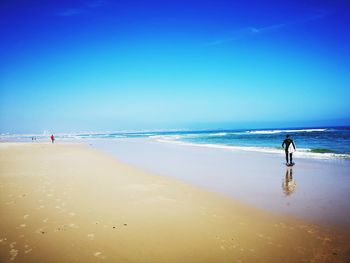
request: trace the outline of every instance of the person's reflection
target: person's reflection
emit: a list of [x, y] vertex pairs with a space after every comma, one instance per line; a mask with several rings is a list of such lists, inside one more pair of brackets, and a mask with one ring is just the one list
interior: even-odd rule
[[288, 167], [286, 170], [285, 178], [282, 185], [284, 194], [287, 196], [291, 195], [295, 190], [296, 188], [296, 183], [294, 179], [293, 178], [293, 171], [291, 167]]

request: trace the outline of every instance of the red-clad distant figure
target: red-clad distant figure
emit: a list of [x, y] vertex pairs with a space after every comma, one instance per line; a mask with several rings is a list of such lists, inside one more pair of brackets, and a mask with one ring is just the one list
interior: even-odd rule
[[52, 143], [54, 143], [55, 139], [54, 135], [53, 134], [50, 136]]

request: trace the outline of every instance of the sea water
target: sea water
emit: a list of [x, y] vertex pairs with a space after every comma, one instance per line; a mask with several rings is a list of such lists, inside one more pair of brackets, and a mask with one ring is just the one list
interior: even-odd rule
[[322, 158], [350, 158], [350, 127], [337, 128], [320, 128], [280, 129], [250, 130], [233, 130], [211, 131], [190, 132], [155, 136], [158, 140], [172, 142], [198, 144], [208, 147], [215, 147], [251, 151], [255, 151], [276, 153], [281, 151], [283, 141], [288, 134], [294, 141], [298, 151], [298, 155], [307, 157]]
[[[57, 139], [99, 139], [130, 138], [147, 137], [161, 142], [183, 144], [205, 147], [224, 148], [232, 150], [239, 150], [274, 153], [280, 153], [282, 148], [281, 145], [287, 134], [290, 135], [296, 144], [297, 150], [296, 154], [300, 157], [307, 157], [324, 159], [325, 158], [335, 158], [350, 159], [350, 127], [327, 127], [309, 128], [270, 129], [218, 130], [184, 131], [167, 131], [123, 132], [82, 133], [66, 134], [55, 135]], [[0, 141], [17, 140], [30, 140], [34, 135], [7, 135], [0, 135]], [[40, 139], [45, 138], [45, 136], [38, 135], [35, 137]]]
[[300, 157], [323, 158], [335, 158], [350, 159], [350, 127], [325, 127], [320, 128], [303, 128], [281, 129], [266, 129], [226, 130], [185, 131], [128, 132], [106, 133], [98, 133], [94, 134], [90, 133], [73, 135], [76, 138], [82, 139], [105, 138], [127, 138], [148, 137], [162, 142], [182, 144], [188, 144], [196, 146], [220, 148], [225, 148], [233, 150], [239, 150], [263, 152], [280, 153], [282, 148], [282, 143], [286, 135], [290, 135], [297, 147], [297, 153]]

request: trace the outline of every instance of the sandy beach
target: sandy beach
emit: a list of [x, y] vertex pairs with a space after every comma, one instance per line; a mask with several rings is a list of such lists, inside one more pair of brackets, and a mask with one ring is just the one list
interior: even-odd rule
[[264, 210], [243, 204], [233, 199], [187, 183], [180, 179], [160, 175], [120, 162], [113, 157], [83, 144], [13, 143], [0, 143], [0, 262], [7, 262], [261, 262], [347, 262], [350, 258], [349, 233], [340, 229], [322, 226], [299, 219], [270, 213]]

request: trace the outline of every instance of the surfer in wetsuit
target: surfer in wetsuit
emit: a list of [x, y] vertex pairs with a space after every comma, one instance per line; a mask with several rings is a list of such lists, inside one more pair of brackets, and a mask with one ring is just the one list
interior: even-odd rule
[[286, 159], [287, 165], [291, 165], [293, 164], [292, 159], [293, 152], [294, 152], [296, 148], [294, 142], [290, 137], [289, 135], [286, 135], [286, 139], [283, 141], [282, 146], [285, 150]]

